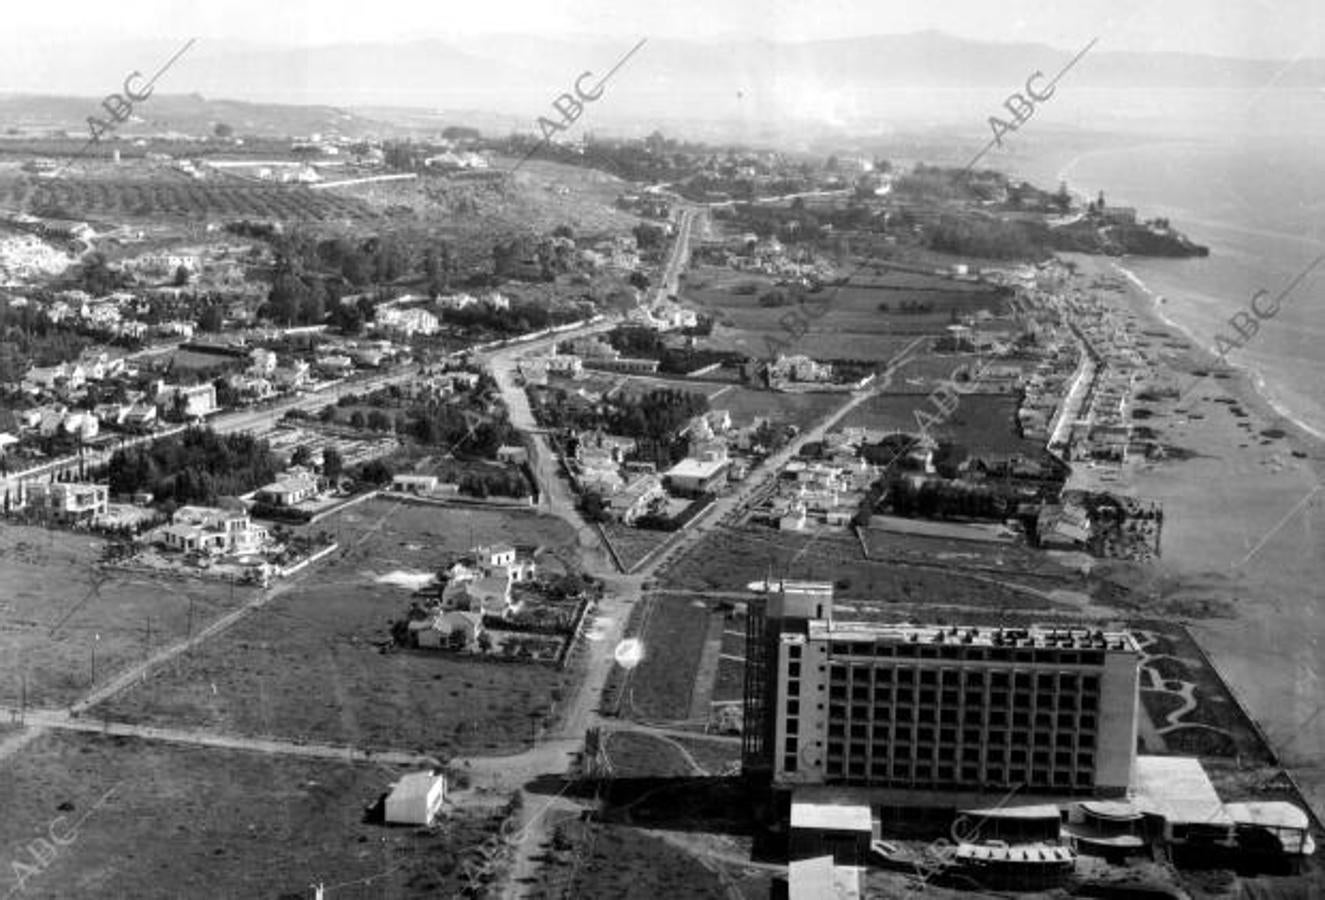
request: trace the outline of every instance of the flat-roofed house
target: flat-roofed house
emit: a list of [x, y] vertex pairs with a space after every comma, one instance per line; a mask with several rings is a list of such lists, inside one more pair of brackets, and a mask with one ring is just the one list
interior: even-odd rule
[[386, 798], [384, 806], [384, 819], [387, 824], [399, 824], [419, 826], [428, 826], [432, 824], [445, 798], [445, 776], [430, 771], [405, 774], [394, 786]]
[[41, 515], [60, 522], [87, 522], [108, 512], [109, 485], [75, 482], [28, 482], [23, 487], [26, 493], [26, 506]]
[[306, 474], [295, 474], [259, 488], [256, 495], [257, 500], [277, 507], [288, 507], [293, 506], [317, 494], [317, 481], [313, 476]]
[[726, 459], [702, 459], [685, 458], [665, 472], [665, 479], [670, 489], [679, 494], [690, 495], [697, 495], [716, 492], [725, 485], [727, 472], [730, 467], [730, 461]]

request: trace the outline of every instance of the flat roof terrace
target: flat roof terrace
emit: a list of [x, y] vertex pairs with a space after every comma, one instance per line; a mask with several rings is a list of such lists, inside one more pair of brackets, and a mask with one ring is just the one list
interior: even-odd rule
[[824, 620], [813, 620], [808, 623], [808, 636], [812, 640], [928, 645], [948, 645], [993, 648], [1036, 648], [1090, 650], [1139, 653], [1139, 649], [1130, 633], [1064, 627], [1034, 626], [1027, 628], [989, 628], [898, 623], [846, 622]]

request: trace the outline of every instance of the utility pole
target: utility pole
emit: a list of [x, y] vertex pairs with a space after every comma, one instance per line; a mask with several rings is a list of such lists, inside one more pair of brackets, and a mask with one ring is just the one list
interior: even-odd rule
[[[194, 598], [190, 595], [188, 614], [188, 620], [186, 636], [187, 638], [191, 638], [194, 603]], [[233, 590], [233, 577], [232, 579], [232, 592]]]

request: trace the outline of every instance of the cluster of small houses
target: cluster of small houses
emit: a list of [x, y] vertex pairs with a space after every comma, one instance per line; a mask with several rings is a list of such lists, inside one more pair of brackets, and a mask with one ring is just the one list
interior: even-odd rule
[[[511, 306], [510, 298], [494, 290], [477, 297], [465, 292], [444, 295], [433, 300], [408, 294], [377, 306], [373, 326], [380, 331], [407, 338], [417, 335], [430, 336], [440, 332], [442, 325], [442, 317], [447, 310], [456, 311], [478, 306], [494, 310], [508, 310]], [[342, 303], [356, 303], [357, 296], [342, 298]], [[439, 312], [433, 312], [428, 306], [434, 307]]]
[[636, 451], [637, 441], [629, 437], [608, 435], [598, 431], [585, 431], [575, 436], [575, 454], [567, 461], [580, 492], [598, 495], [603, 500], [605, 514], [612, 520], [631, 526], [644, 515], [654, 514], [665, 508], [669, 496], [694, 499], [720, 491], [730, 479], [742, 480], [749, 471], [748, 462], [730, 457], [729, 447], [751, 452], [758, 423], [744, 429], [736, 429], [727, 410], [713, 410], [695, 417], [681, 430], [680, 437], [687, 440], [687, 456], [660, 474], [652, 463], [627, 462], [626, 458]]
[[[800, 259], [792, 259], [786, 246], [773, 235], [762, 239], [751, 231], [730, 238], [703, 242], [696, 251], [696, 257], [708, 262], [726, 266], [735, 270], [772, 276], [805, 286], [826, 283], [838, 277], [838, 273], [831, 262], [815, 255]], [[830, 225], [824, 225], [825, 233], [832, 231]]]
[[[36, 404], [13, 412], [16, 433], [0, 433], [0, 455], [29, 435], [47, 437], [63, 433], [87, 442], [97, 437], [105, 426], [125, 432], [144, 434], [153, 431], [162, 419], [176, 412], [188, 419], [202, 418], [218, 410], [214, 384], [182, 385], [156, 379], [140, 387], [139, 372], [123, 358], [110, 358], [105, 352], [87, 355], [81, 361], [31, 369], [23, 378], [21, 388]], [[119, 384], [124, 386], [122, 401], [87, 405], [88, 387], [92, 384]]]
[[[76, 360], [45, 367], [32, 367], [23, 377], [19, 387], [35, 405], [14, 411], [16, 433], [0, 433], [0, 455], [28, 435], [48, 437], [62, 432], [87, 442], [108, 428], [132, 434], [151, 434], [167, 418], [198, 421], [220, 411], [215, 383], [177, 384], [159, 378], [144, 384], [139, 369], [129, 356], [114, 356], [103, 350], [88, 350]], [[216, 353], [218, 364], [231, 363], [236, 369], [222, 376], [243, 403], [258, 402], [342, 378], [359, 368], [376, 369], [401, 352], [390, 340], [354, 340], [324, 346], [311, 361], [292, 356], [282, 359], [274, 350], [238, 345], [184, 344], [183, 348], [198, 353]], [[123, 400], [91, 404], [87, 397], [92, 386], [121, 387]]]
[[[234, 559], [251, 569], [261, 580], [269, 577], [273, 569], [267, 559], [278, 549], [267, 526], [254, 522], [242, 503], [227, 507], [188, 505], [177, 508], [165, 523], [150, 528], [138, 539], [141, 544], [156, 546], [166, 551], [205, 560]], [[48, 482], [33, 481], [21, 483], [5, 495], [5, 512], [11, 514], [23, 514], [43, 521], [69, 526], [104, 526], [118, 522], [120, 517], [110, 504], [109, 485], [84, 482]], [[267, 501], [306, 496], [304, 482], [299, 476], [291, 476], [259, 491], [256, 496]], [[136, 520], [148, 524], [161, 519], [157, 517]], [[149, 503], [150, 496], [135, 498]], [[310, 480], [311, 489], [316, 492], [316, 482]]]
[[[1133, 322], [1120, 322], [1117, 311], [1093, 294], [1061, 289], [1063, 274], [1056, 263], [1037, 269], [1026, 265], [990, 280], [983, 271], [981, 277], [1016, 289], [1015, 305], [1037, 343], [1020, 351], [1035, 356], [1037, 365], [1017, 383], [1024, 393], [1017, 418], [1024, 437], [1042, 441], [1068, 459], [1124, 460], [1131, 454], [1149, 449], [1137, 443], [1131, 415], [1137, 393], [1155, 374], [1153, 362], [1137, 344]], [[969, 338], [979, 333], [961, 329], [960, 337]], [[977, 343], [976, 349], [998, 349]]]
[[774, 491], [763, 504], [766, 515], [783, 531], [802, 531], [817, 525], [833, 528], [843, 528], [849, 525], [856, 514], [862, 500], [878, 477], [879, 469], [859, 456], [859, 448], [865, 443], [876, 443], [884, 434], [859, 427], [827, 433], [821, 458], [815, 460], [797, 459], [787, 464], [774, 484]]
[[[547, 384], [550, 375], [579, 380], [588, 370], [634, 375], [649, 375], [657, 372], [660, 364], [658, 359], [624, 356], [600, 335], [589, 335], [570, 341], [568, 347], [554, 347], [548, 354], [523, 357], [518, 361], [518, 371], [527, 384]], [[626, 316], [625, 324], [661, 332], [668, 332], [695, 327], [699, 322], [697, 313], [665, 299], [649, 307], [636, 305]]]
[[524, 557], [510, 544], [478, 545], [438, 574], [438, 586], [421, 593], [425, 599], [415, 605], [400, 637], [406, 646], [424, 649], [446, 649], [463, 652], [485, 652], [498, 647], [509, 655], [513, 650], [533, 645], [532, 657], [555, 659], [562, 647], [564, 636], [532, 634], [519, 628], [501, 626], [523, 612], [534, 595], [527, 591], [517, 595], [513, 587], [536, 583], [538, 568], [533, 558]]

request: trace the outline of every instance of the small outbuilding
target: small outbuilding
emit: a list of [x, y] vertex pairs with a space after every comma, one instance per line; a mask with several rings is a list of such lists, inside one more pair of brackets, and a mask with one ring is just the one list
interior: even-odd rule
[[838, 866], [860, 866], [867, 864], [873, 832], [873, 819], [869, 804], [848, 793], [839, 793], [831, 789], [805, 787], [794, 791], [791, 803], [790, 828], [790, 859], [799, 860], [830, 855]]
[[405, 774], [393, 787], [385, 802], [384, 819], [387, 824], [431, 825], [445, 798], [445, 776], [430, 771]]

